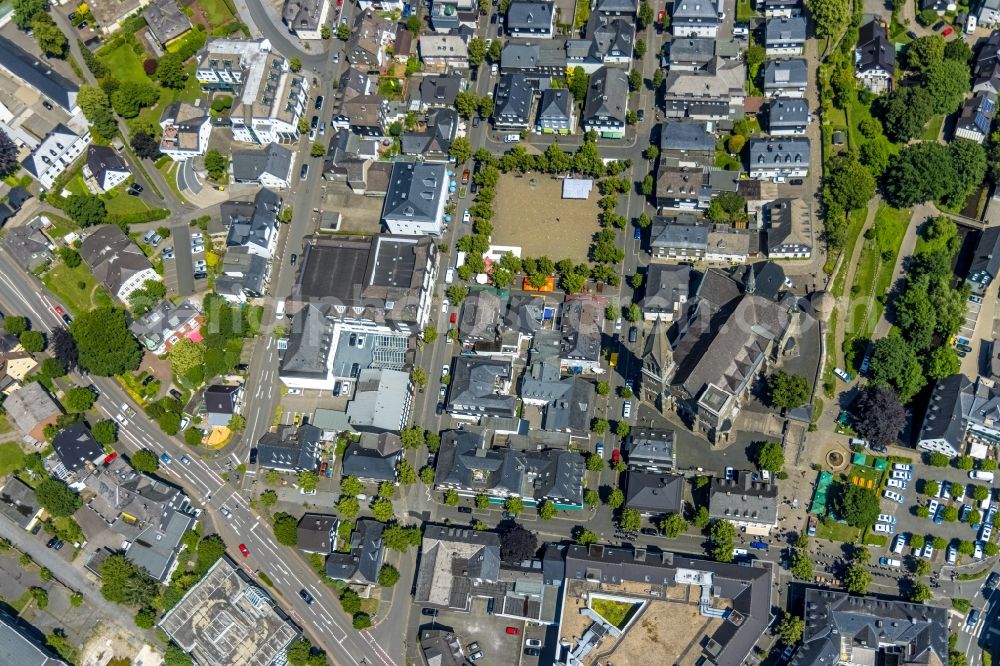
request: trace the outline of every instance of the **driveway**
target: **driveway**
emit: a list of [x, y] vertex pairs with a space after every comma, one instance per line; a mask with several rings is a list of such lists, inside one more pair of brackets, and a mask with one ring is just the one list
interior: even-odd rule
[[177, 293], [182, 296], [187, 296], [193, 294], [195, 290], [195, 282], [193, 276], [193, 261], [191, 249], [191, 232], [187, 225], [172, 227], [171, 234], [174, 244], [175, 259], [171, 263], [176, 274]]

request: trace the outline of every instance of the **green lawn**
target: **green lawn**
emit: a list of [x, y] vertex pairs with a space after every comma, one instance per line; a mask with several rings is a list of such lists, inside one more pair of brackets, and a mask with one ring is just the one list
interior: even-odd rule
[[931, 118], [928, 122], [920, 138], [925, 141], [937, 141], [939, 135], [944, 121], [944, 115], [938, 114]]
[[0, 477], [7, 476], [22, 466], [24, 457], [23, 452], [17, 442], [10, 442], [0, 443]]
[[199, 0], [199, 4], [205, 16], [212, 28], [218, 27], [228, 22], [233, 18], [233, 14], [224, 0]]
[[100, 53], [99, 58], [115, 76], [120, 81], [130, 81], [140, 83], [152, 83], [143, 69], [143, 58], [135, 53], [131, 44], [128, 40], [110, 51]]
[[109, 197], [105, 199], [105, 205], [108, 213], [115, 215], [126, 215], [144, 212], [150, 209], [150, 206], [139, 197], [134, 197], [118, 191], [115, 196]]
[[626, 620], [635, 604], [600, 598], [594, 598], [591, 602], [591, 608], [614, 626], [620, 628], [624, 626]]
[[46, 217], [52, 222], [52, 226], [47, 230], [50, 237], [59, 239], [72, 232], [79, 230], [79, 225], [69, 219], [46, 213]]
[[73, 313], [78, 313], [90, 310], [95, 307], [113, 304], [111, 297], [107, 294], [103, 287], [98, 284], [88, 268], [82, 263], [75, 268], [70, 268], [60, 262], [44, 275], [43, 281], [49, 290], [62, 300]]
[[831, 541], [850, 543], [857, 541], [860, 536], [861, 530], [851, 527], [845, 523], [840, 523], [832, 519], [823, 519], [818, 522], [816, 538]]
[[200, 85], [194, 75], [198, 63], [192, 61], [184, 68], [188, 75], [188, 79], [184, 88], [177, 90], [162, 88], [158, 103], [152, 107], [148, 107], [141, 110], [138, 117], [129, 123], [131, 127], [142, 127], [152, 125], [159, 125], [163, 112], [169, 105], [179, 101], [192, 104], [201, 96]]
[[736, 15], [736, 21], [742, 23], [748, 23], [754, 15], [753, 7], [750, 0], [737, 0]]
[[175, 195], [181, 202], [186, 201], [186, 199], [178, 189], [176, 177], [176, 170], [178, 163], [171, 160], [157, 167], [163, 175], [164, 178]]
[[[847, 236], [842, 253], [846, 254], [845, 260], [841, 265], [840, 270], [834, 280], [831, 292], [837, 299], [843, 294], [848, 268], [848, 263], [865, 221], [867, 214], [867, 208], [859, 208], [849, 213], [848, 230]], [[828, 274], [832, 269], [839, 255], [831, 254], [829, 260], [829, 269]]]
[[88, 195], [90, 192], [85, 183], [82, 173], [78, 170], [71, 179], [67, 182], [65, 187], [73, 194], [80, 195]]

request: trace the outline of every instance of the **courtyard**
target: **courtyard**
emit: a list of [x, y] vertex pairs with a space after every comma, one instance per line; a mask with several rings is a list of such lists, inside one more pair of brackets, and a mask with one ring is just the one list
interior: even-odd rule
[[576, 263], [586, 262], [593, 235], [599, 231], [597, 201], [600, 196], [595, 187], [588, 200], [562, 200], [562, 180], [541, 174], [518, 176], [507, 174], [501, 176], [497, 184], [496, 207], [492, 240], [494, 245], [519, 246], [522, 250], [521, 257], [536, 257], [547, 256], [556, 262], [568, 256]]

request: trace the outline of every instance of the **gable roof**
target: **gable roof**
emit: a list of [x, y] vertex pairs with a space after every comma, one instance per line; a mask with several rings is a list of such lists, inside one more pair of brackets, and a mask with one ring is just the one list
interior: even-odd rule
[[805, 87], [808, 83], [808, 71], [807, 60], [800, 58], [790, 59], [770, 59], [765, 62], [765, 71], [764, 86], [765, 90], [793, 87]]
[[648, 272], [645, 282], [645, 294], [640, 306], [644, 313], [679, 313], [678, 307], [686, 302], [690, 294], [693, 271], [692, 267], [688, 265], [674, 265], [651, 263], [648, 268]]
[[[297, 526], [297, 547], [308, 552], [328, 554], [333, 552], [336, 542], [336, 532], [339, 522], [336, 516], [331, 515], [307, 512], [302, 517]], [[330, 533], [335, 533], [332, 539]]]
[[161, 303], [145, 314], [133, 320], [128, 329], [150, 350], [155, 350], [165, 343], [166, 338], [201, 314], [197, 307], [188, 300], [177, 305], [168, 299], [164, 299]]
[[573, 114], [573, 100], [571, 92], [567, 89], [558, 89], [550, 88], [542, 92], [541, 101], [539, 105], [539, 120], [562, 121], [570, 119]]
[[7, 413], [21, 431], [39, 441], [43, 440], [43, 431], [45, 424], [54, 424], [58, 416], [63, 414], [55, 401], [38, 382], [29, 382], [8, 395], [3, 404]]
[[810, 140], [806, 137], [769, 137], [751, 139], [749, 150], [750, 159], [749, 163], [750, 169], [759, 168], [779, 167], [789, 165], [796, 165], [802, 167], [808, 167], [810, 163]]
[[509, 5], [506, 17], [506, 22], [509, 30], [521, 30], [525, 31], [542, 29], [546, 31], [551, 28], [554, 17], [555, 6], [553, 2], [529, 0], [516, 0]]
[[282, 202], [278, 194], [271, 190], [263, 188], [256, 195], [251, 206], [244, 202], [227, 202], [220, 207], [224, 224], [228, 224], [229, 229], [226, 240], [227, 247], [233, 247], [255, 245], [264, 249], [268, 248], [272, 237], [276, 232], [276, 216]]
[[235, 414], [237, 398], [242, 386], [234, 385], [211, 385], [204, 391], [204, 397], [206, 409], [209, 414], [217, 414], [230, 415]]
[[32, 488], [16, 477], [11, 476], [0, 491], [0, 511], [7, 519], [26, 530], [42, 510]]
[[97, 226], [83, 241], [80, 250], [81, 256], [90, 268], [95, 278], [107, 288], [113, 295], [117, 295], [122, 286], [129, 278], [137, 273], [154, 270], [152, 265], [137, 245], [116, 225]]
[[745, 518], [755, 523], [777, 524], [778, 490], [776, 485], [756, 480], [749, 470], [737, 470], [735, 479], [729, 480], [724, 477], [713, 477], [709, 491], [709, 514], [713, 518], [737, 521]]
[[389, 190], [386, 195], [382, 211], [382, 221], [400, 219], [410, 222], [436, 222], [437, 203], [443, 197], [447, 186], [446, 169], [443, 164], [431, 164], [404, 162], [394, 162], [392, 169]]
[[364, 433], [360, 442], [350, 442], [343, 455], [342, 462], [342, 472], [344, 476], [355, 476], [361, 479], [395, 482], [396, 476], [395, 465], [402, 450], [402, 444], [398, 435], [388, 432], [376, 433]]
[[0, 610], [0, 663], [21, 666], [65, 666], [66, 662], [52, 655], [47, 648], [32, 636], [38, 635], [39, 631], [20, 618], [9, 614], [4, 610]]
[[233, 152], [232, 156], [233, 174], [234, 179], [240, 181], [257, 181], [266, 173], [282, 180], [288, 180], [293, 160], [292, 151], [277, 143], [270, 143], [264, 150], [250, 150]]
[[499, 536], [495, 533], [448, 526], [427, 525], [424, 530], [421, 548], [421, 558], [414, 593], [414, 600], [423, 603], [465, 609], [468, 605], [472, 581], [496, 582], [499, 578], [501, 557]]
[[584, 122], [606, 117], [625, 124], [625, 112], [628, 96], [628, 77], [621, 68], [602, 67], [591, 75], [585, 101], [583, 118]]
[[453, 105], [458, 93], [464, 88], [465, 83], [464, 78], [456, 74], [448, 75], [431, 75], [422, 77], [418, 86], [419, 98], [423, 104], [431, 106], [440, 106], [449, 107]]
[[9, 72], [14, 79], [28, 85], [72, 115], [77, 106], [78, 85], [57, 73], [44, 59], [30, 54], [5, 37], [0, 37], [0, 68]]
[[626, 506], [644, 513], [667, 514], [671, 513], [682, 514], [682, 496], [685, 483], [685, 478], [681, 475], [655, 473], [633, 470], [628, 470], [626, 477]]
[[790, 17], [778, 17], [767, 19], [765, 29], [765, 45], [775, 44], [802, 43], [806, 41], [806, 18], [801, 16], [792, 16]]
[[561, 377], [558, 362], [543, 361], [533, 363], [524, 375], [520, 392], [523, 400], [530, 401], [544, 401], [542, 425], [542, 429], [548, 431], [568, 431], [586, 436], [589, 432], [596, 394], [593, 384], [578, 375]]
[[880, 21], [877, 17], [873, 17], [870, 21], [861, 26], [857, 45], [855, 71], [861, 73], [880, 70], [892, 75], [895, 70], [895, 49]]
[[176, 0], [155, 0], [143, 10], [143, 16], [154, 36], [161, 44], [165, 44], [191, 29], [191, 24], [187, 16], [178, 6]]
[[279, 426], [275, 432], [265, 433], [258, 441], [258, 462], [264, 468], [292, 471], [315, 470], [318, 459], [318, 454], [322, 431], [310, 424], [304, 424], [297, 427], [291, 425]]
[[561, 348], [560, 353], [563, 358], [568, 358], [595, 361], [599, 359], [604, 319], [604, 300], [591, 296], [577, 296], [565, 300], [560, 319]]
[[72, 472], [78, 471], [89, 463], [93, 463], [103, 457], [105, 453], [103, 447], [95, 440], [86, 424], [81, 422], [73, 424], [60, 431], [52, 441], [54, 451], [65, 468]]
[[505, 73], [499, 79], [496, 92], [496, 105], [493, 114], [494, 118], [506, 124], [517, 123], [528, 124], [530, 110], [537, 88], [538, 80], [522, 72]]
[[49, 240], [41, 230], [31, 225], [20, 225], [7, 230], [2, 242], [3, 247], [12, 255], [19, 265], [29, 270], [35, 266], [53, 257]]
[[450, 410], [458, 409], [462, 410], [473, 409], [485, 416], [513, 417], [516, 413], [516, 396], [498, 392], [498, 385], [510, 383], [513, 374], [511, 362], [507, 360], [495, 359], [483, 356], [461, 356], [456, 360], [448, 395], [448, 406]]
[[378, 574], [382, 564], [385, 551], [383, 537], [385, 525], [379, 521], [362, 518], [356, 521], [350, 540], [350, 551], [346, 553], [334, 553], [328, 556], [326, 562], [326, 572], [328, 576], [340, 580], [353, 580], [374, 584], [378, 582]]
[[97, 179], [99, 183], [103, 183], [107, 173], [112, 172], [131, 173], [127, 165], [112, 148], [105, 146], [99, 146], [91, 144], [88, 149], [86, 162], [93, 176]]

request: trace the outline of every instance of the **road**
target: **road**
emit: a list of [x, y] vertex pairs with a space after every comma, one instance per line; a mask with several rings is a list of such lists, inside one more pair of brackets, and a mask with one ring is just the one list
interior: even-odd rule
[[[250, 571], [263, 571], [276, 586], [271, 589], [316, 645], [323, 648], [337, 664], [359, 663], [363, 659], [372, 665], [396, 666], [397, 662], [380, 647], [368, 632], [358, 632], [353, 629], [350, 618], [340, 610], [339, 602], [333, 590], [321, 584], [315, 574], [296, 550], [278, 545], [273, 539], [269, 528], [248, 505], [246, 498], [241, 495], [205, 462], [196, 456], [191, 456], [189, 465], [181, 464], [180, 458], [191, 450], [176, 437], [168, 437], [135, 406], [136, 415], [127, 418], [128, 425], [121, 428], [118, 449], [127, 455], [145, 447], [157, 454], [167, 452], [174, 461], [161, 467], [161, 475], [184, 488], [195, 504], [202, 506], [225, 540], [232, 556], [246, 564]], [[49, 333], [63, 322], [51, 309], [58, 303], [34, 277], [24, 274], [4, 251], [0, 251], [0, 307], [4, 313], [17, 313], [29, 317], [36, 328]], [[132, 403], [114, 379], [72, 373], [70, 378], [80, 385], [91, 383], [101, 392], [95, 408], [111, 419], [120, 413], [122, 404]], [[303, 588], [309, 589], [317, 601], [308, 606], [297, 594]], [[235, 545], [243, 542], [252, 554], [244, 561]], [[224, 505], [231, 513], [231, 519], [225, 521], [219, 510]]]

